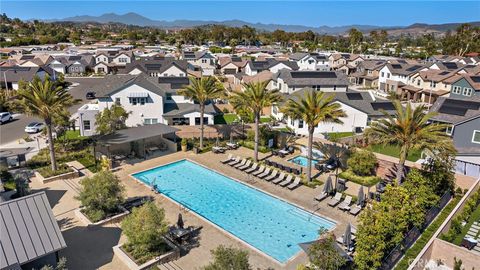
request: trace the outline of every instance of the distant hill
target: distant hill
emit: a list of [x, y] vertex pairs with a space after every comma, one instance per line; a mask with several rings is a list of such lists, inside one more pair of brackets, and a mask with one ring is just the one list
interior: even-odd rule
[[[136, 13], [131, 12], [122, 15], [111, 13], [107, 13], [100, 16], [81, 16], [69, 17], [61, 19], [49, 20], [50, 21], [88, 22], [109, 23], [121, 23], [129, 25], [146, 26], [156, 27], [168, 29], [183, 28], [189, 28], [197, 26], [212, 24], [217, 24], [235, 27], [239, 27], [246, 25], [260, 30], [269, 31], [273, 31], [277, 29], [281, 29], [290, 32], [301, 32], [310, 30], [322, 34], [335, 34], [333, 35], [345, 34], [350, 28], [356, 28], [366, 33], [372, 30], [384, 29], [389, 31], [389, 34], [398, 35], [405, 32], [415, 35], [416, 33], [445, 32], [448, 30], [453, 30], [461, 24], [458, 23], [437, 24], [433, 25], [417, 23], [409, 26], [399, 26], [391, 27], [368, 25], [356, 25], [334, 26], [335, 27], [326, 26], [312, 27], [300, 25], [268, 24], [260, 23], [252, 23], [239, 20], [214, 21], [212, 20], [207, 21], [199, 20], [176, 20], [172, 21], [158, 20], [153, 20]], [[480, 25], [480, 22], [473, 22], [470, 24]]]

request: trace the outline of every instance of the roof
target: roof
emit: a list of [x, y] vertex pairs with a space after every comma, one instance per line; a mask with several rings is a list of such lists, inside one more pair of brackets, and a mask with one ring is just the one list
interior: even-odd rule
[[254, 61], [256, 60], [248, 61], [247, 65], [253, 70], [256, 70], [261, 71], [266, 70], [279, 64], [283, 64], [292, 69], [293, 70], [298, 70], [298, 68], [299, 68], [297, 63], [293, 61], [279, 61], [275, 59], [271, 58], [268, 58], [268, 59], [260, 61]]
[[97, 97], [107, 97], [120, 90], [131, 85], [137, 85], [145, 89], [158, 95], [163, 96], [167, 89], [160, 84], [155, 81], [156, 78], [141, 73], [137, 75], [129, 75], [125, 74], [117, 75], [108, 75], [102, 79], [99, 83], [92, 87], [91, 91], [95, 92]]
[[2, 82], [6, 80], [8, 82], [17, 82], [22, 80], [27, 81], [31, 81], [37, 73], [42, 71], [46, 71], [45, 68], [37, 67], [29, 67], [13, 66], [11, 67], [0, 67], [0, 77], [2, 78]]
[[480, 116], [480, 100], [478, 99], [470, 98], [469, 100], [454, 98], [439, 97], [431, 107], [430, 111], [437, 112], [438, 114], [432, 118], [432, 120], [447, 123], [453, 124], [457, 124]]
[[426, 67], [424, 65], [416, 64], [393, 63], [389, 63], [386, 65], [392, 74], [403, 75], [407, 76], [415, 73]]
[[158, 82], [166, 92], [176, 92], [176, 90], [184, 88], [187, 85], [189, 85], [190, 81], [188, 77], [158, 77]]
[[274, 79], [280, 78], [284, 80], [286, 84], [290, 87], [294, 86], [299, 87], [304, 87], [316, 85], [329, 86], [334, 86], [332, 85], [341, 86], [347, 86], [348, 84], [347, 75], [341, 72], [337, 71], [295, 71], [284, 69], [275, 74]]
[[99, 138], [99, 142], [106, 144], [121, 144], [133, 141], [135, 141], [162, 135], [170, 134], [179, 130], [173, 127], [163, 124], [153, 124], [151, 125], [146, 125], [119, 130], [112, 134], [106, 135]]
[[[163, 116], [171, 117], [176, 116], [182, 116], [189, 113], [196, 112], [200, 112], [200, 106], [199, 104], [189, 103], [165, 103], [164, 106], [164, 112]], [[205, 106], [205, 113], [208, 114], [215, 114], [216, 112], [215, 108], [214, 108], [213, 104], [210, 103]]]
[[61, 233], [57, 222], [54, 217], [45, 192], [40, 192], [31, 195], [0, 203], [0, 268], [2, 269], [17, 264], [21, 265], [62, 249], [66, 247], [65, 241]]
[[170, 57], [157, 57], [159, 58], [144, 59], [133, 61], [127, 64], [122, 72], [122, 73], [127, 74], [135, 69], [138, 69], [145, 73], [156, 72], [161, 73], [169, 68], [173, 65], [177, 66], [182, 70], [186, 71], [189, 65], [186, 60], [176, 60]]
[[253, 82], [260, 82], [269, 81], [272, 79], [273, 73], [267, 70], [265, 70], [260, 72], [255, 75], [251, 76], [246, 75], [242, 77], [242, 81], [246, 83]]

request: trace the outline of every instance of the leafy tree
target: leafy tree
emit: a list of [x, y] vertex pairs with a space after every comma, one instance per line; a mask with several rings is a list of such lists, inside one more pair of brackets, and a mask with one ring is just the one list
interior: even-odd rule
[[454, 157], [455, 159], [454, 153], [444, 152], [438, 152], [435, 154], [430, 155], [426, 162], [422, 164], [422, 170], [421, 172], [424, 177], [428, 179], [429, 184], [437, 195], [443, 195], [446, 191], [450, 191], [454, 195], [455, 181], [455, 177], [454, 170], [455, 164]]
[[242, 250], [231, 247], [226, 247], [220, 244], [216, 249], [211, 251], [214, 259], [213, 262], [202, 268], [202, 270], [248, 270], [252, 269], [248, 261], [249, 257], [247, 251]]
[[307, 269], [332, 270], [337, 270], [344, 266], [346, 262], [345, 258], [343, 258], [335, 246], [336, 245], [336, 241], [333, 233], [325, 233], [321, 239], [310, 246], [308, 256], [309, 254], [309, 260], [311, 264]]
[[117, 213], [120, 205], [124, 200], [124, 188], [117, 176], [110, 172], [106, 171], [101, 171], [91, 177], [86, 177], [80, 181], [82, 188], [76, 199], [80, 201], [86, 215], [94, 222], [104, 219], [110, 214]]
[[254, 160], [258, 161], [259, 132], [260, 118], [263, 108], [270, 106], [281, 101], [282, 97], [278, 90], [268, 90], [266, 89], [268, 82], [253, 82], [249, 83], [244, 83], [243, 86], [246, 89], [242, 92], [231, 92], [230, 101], [236, 112], [240, 111], [253, 113], [255, 122], [255, 129], [254, 152]]
[[194, 78], [190, 78], [190, 84], [184, 88], [177, 92], [180, 94], [194, 101], [199, 104], [200, 108], [200, 128], [201, 132], [200, 139], [200, 149], [203, 149], [204, 125], [204, 121], [205, 106], [214, 99], [220, 98], [225, 95], [225, 91], [223, 86], [216, 78], [212, 76], [213, 77], [203, 77], [199, 79]]
[[52, 131], [53, 120], [56, 115], [65, 114], [65, 109], [79, 102], [79, 100], [75, 100], [65, 88], [59, 87], [55, 87], [53, 83], [47, 75], [43, 81], [40, 78], [36, 77], [28, 84], [26, 88], [22, 88], [18, 92], [19, 103], [22, 108], [27, 114], [39, 117], [44, 121], [46, 126], [49, 144], [51, 167], [53, 171], [57, 171], [57, 166], [56, 162]]
[[424, 105], [413, 108], [410, 102], [404, 109], [399, 101], [394, 101], [394, 105], [396, 110], [395, 115], [392, 116], [384, 111], [385, 118], [381, 119], [374, 123], [366, 130], [365, 134], [369, 141], [378, 144], [400, 146], [400, 156], [397, 171], [397, 182], [401, 183], [403, 176], [406, 158], [412, 149], [427, 150], [431, 152], [442, 151], [446, 151], [455, 152], [451, 139], [445, 132], [447, 126], [443, 124], [429, 123], [428, 120], [436, 114], [432, 112], [425, 114], [426, 109]]
[[339, 119], [346, 116], [345, 112], [341, 109], [339, 104], [333, 102], [335, 95], [327, 95], [323, 92], [310, 89], [302, 96], [297, 95], [289, 99], [281, 110], [285, 115], [297, 120], [302, 120], [307, 125], [309, 137], [308, 138], [308, 151], [307, 176], [307, 180], [311, 181], [311, 169], [313, 136], [315, 128], [321, 123], [326, 122], [337, 123], [341, 123], [343, 122]]
[[113, 104], [110, 108], [106, 108], [101, 112], [96, 115], [96, 132], [100, 134], [100, 135], [104, 135], [113, 133], [117, 130], [127, 128], [125, 123], [130, 113], [125, 111], [125, 110], [122, 106], [117, 104]]
[[58, 262], [56, 266], [54, 267], [50, 265], [45, 265], [39, 270], [67, 270], [67, 261], [65, 257], [61, 257]]
[[353, 54], [359, 47], [363, 39], [363, 35], [362, 32], [355, 28], [353, 28], [349, 30], [348, 34], [350, 43], [351, 53]]
[[131, 214], [124, 219], [121, 226], [123, 231], [127, 238], [127, 242], [124, 246], [126, 250], [136, 258], [142, 261], [148, 260], [149, 257], [164, 251], [166, 247], [164, 237], [168, 230], [168, 224], [165, 217], [165, 212], [163, 208], [159, 208], [154, 202], [146, 202], [143, 206], [134, 208]]
[[370, 151], [366, 150], [357, 150], [351, 155], [347, 162], [348, 166], [356, 175], [363, 176], [370, 176], [375, 174], [375, 170], [378, 164], [377, 158], [376, 158], [375, 154]]

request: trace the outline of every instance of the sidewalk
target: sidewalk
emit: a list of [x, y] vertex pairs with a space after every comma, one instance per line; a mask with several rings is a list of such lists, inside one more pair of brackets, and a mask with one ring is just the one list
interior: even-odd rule
[[33, 140], [34, 141], [27, 142], [23, 139], [19, 139], [19, 140], [0, 145], [0, 149], [5, 150], [13, 148], [24, 148], [22, 149], [28, 148], [29, 152], [26, 155], [26, 160], [30, 159], [35, 155], [42, 149], [48, 147], [48, 145], [46, 142], [46, 138], [45, 138], [40, 134], [29, 135]]

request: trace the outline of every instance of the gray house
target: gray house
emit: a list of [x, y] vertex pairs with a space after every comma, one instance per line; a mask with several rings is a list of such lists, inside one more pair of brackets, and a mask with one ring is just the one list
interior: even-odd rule
[[480, 97], [480, 75], [464, 75], [453, 81], [451, 86], [450, 97], [455, 98], [469, 99], [473, 96]]
[[456, 157], [457, 172], [476, 177], [480, 177], [480, 98], [471, 98], [468, 100], [457, 98], [448, 98], [440, 97], [435, 103], [430, 110], [439, 113], [430, 120], [441, 123], [449, 124], [451, 126], [446, 129], [446, 133], [452, 137], [454, 145], [458, 153]]

